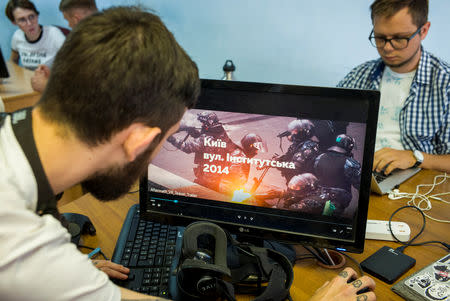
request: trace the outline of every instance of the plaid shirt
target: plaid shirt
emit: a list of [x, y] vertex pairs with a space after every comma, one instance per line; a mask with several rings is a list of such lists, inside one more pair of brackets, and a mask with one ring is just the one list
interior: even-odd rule
[[[405, 149], [418, 150], [432, 154], [450, 154], [450, 65], [422, 49], [419, 65], [411, 86], [409, 95], [406, 99], [399, 117], [401, 137], [401, 143]], [[338, 84], [338, 87], [361, 89], [379, 90], [381, 80], [385, 65], [381, 59], [367, 62], [356, 67]]]

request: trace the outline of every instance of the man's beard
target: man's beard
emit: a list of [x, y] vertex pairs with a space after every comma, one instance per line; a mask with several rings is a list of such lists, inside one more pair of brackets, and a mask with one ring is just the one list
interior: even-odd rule
[[398, 68], [403, 66], [407, 64], [412, 61], [420, 49], [422, 47], [419, 45], [417, 49], [414, 53], [414, 54], [410, 56], [410, 57], [406, 59], [402, 62], [395, 64], [390, 64], [383, 60], [384, 64], [391, 68]]
[[130, 162], [124, 166], [117, 166], [111, 167], [104, 171], [98, 172], [93, 175], [81, 183], [83, 190], [91, 193], [96, 198], [102, 201], [114, 200], [127, 193], [138, 178], [144, 174], [148, 167], [150, 156], [158, 145], [159, 141], [153, 141], [145, 151], [137, 157], [134, 161]]

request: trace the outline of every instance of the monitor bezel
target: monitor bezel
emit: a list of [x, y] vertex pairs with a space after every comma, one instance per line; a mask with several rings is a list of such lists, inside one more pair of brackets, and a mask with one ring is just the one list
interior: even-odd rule
[[[303, 235], [299, 233], [294, 234], [271, 229], [254, 227], [237, 223], [224, 222], [219, 220], [204, 219], [200, 217], [190, 217], [182, 215], [169, 214], [148, 208], [148, 202], [143, 201], [149, 199], [150, 193], [148, 189], [148, 176], [147, 171], [140, 181], [140, 195], [141, 217], [147, 219], [167, 224], [186, 226], [192, 222], [200, 220], [213, 222], [233, 233], [242, 234], [251, 238], [261, 238], [278, 241], [284, 243], [309, 245], [316, 247], [334, 249], [357, 253], [362, 253], [364, 249], [365, 234], [370, 191], [372, 168], [377, 124], [380, 93], [374, 90], [366, 90], [292, 85], [250, 82], [224, 81], [220, 80], [201, 79], [202, 89], [227, 89], [254, 92], [286, 93], [291, 94], [330, 97], [342, 97], [348, 101], [367, 100], [367, 124], [364, 142], [364, 154], [362, 162], [361, 179], [358, 204], [356, 215], [355, 241], [347, 241], [330, 238], [320, 238]], [[203, 104], [201, 98], [195, 109], [212, 109]]]
[[11, 77], [10, 76], [6, 63], [6, 62], [2, 53], [1, 47], [0, 49], [0, 79], [7, 78]]

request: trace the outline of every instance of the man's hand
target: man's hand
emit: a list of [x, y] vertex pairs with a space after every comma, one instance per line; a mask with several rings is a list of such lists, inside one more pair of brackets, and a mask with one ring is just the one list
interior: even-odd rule
[[[340, 272], [338, 276], [327, 282], [315, 292], [314, 296], [308, 300], [311, 301], [371, 301], [376, 300], [376, 296], [373, 291], [375, 288], [375, 282], [371, 278], [366, 276], [356, 279], [357, 275], [353, 269], [349, 268], [346, 268]], [[368, 292], [360, 292], [368, 288]]]
[[35, 71], [31, 79], [31, 85], [33, 89], [34, 90], [42, 93], [47, 85], [48, 79], [50, 76], [50, 70], [48, 66], [44, 65], [39, 65], [37, 69]]
[[373, 170], [379, 172], [384, 170], [384, 174], [387, 175], [391, 173], [395, 169], [406, 169], [411, 167], [415, 164], [416, 160], [411, 150], [398, 150], [390, 148], [383, 148], [375, 152], [373, 166]]
[[122, 280], [124, 280], [128, 278], [128, 274], [130, 271], [129, 269], [119, 264], [114, 263], [110, 261], [104, 260], [92, 260], [93, 264], [100, 270], [107, 274], [109, 278], [114, 278]]

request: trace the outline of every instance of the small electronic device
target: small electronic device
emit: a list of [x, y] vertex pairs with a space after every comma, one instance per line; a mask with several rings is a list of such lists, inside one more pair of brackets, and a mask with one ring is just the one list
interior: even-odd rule
[[387, 246], [384, 246], [376, 252], [360, 263], [363, 270], [375, 277], [389, 284], [393, 283], [402, 275], [415, 265], [416, 261], [415, 259]]
[[[366, 239], [381, 240], [393, 241], [395, 240], [391, 233], [389, 229], [389, 221], [379, 220], [367, 220], [366, 235]], [[403, 222], [391, 221], [391, 226], [392, 232], [398, 240], [405, 242], [409, 240], [411, 231], [409, 225]]]

